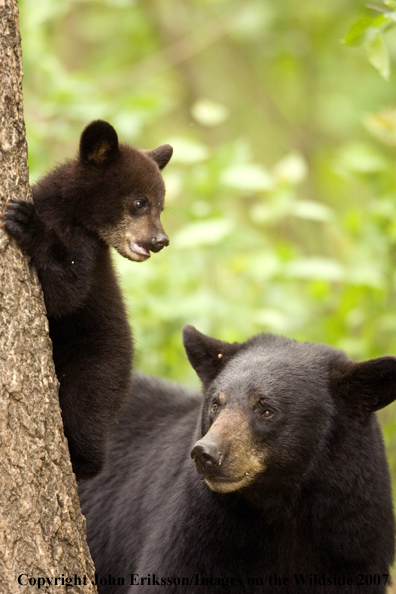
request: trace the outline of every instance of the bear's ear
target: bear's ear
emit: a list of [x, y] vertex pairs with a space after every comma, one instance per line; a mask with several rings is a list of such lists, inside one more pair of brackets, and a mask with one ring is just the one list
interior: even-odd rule
[[388, 356], [359, 363], [349, 361], [345, 361], [335, 370], [331, 373], [331, 383], [332, 387], [339, 396], [350, 405], [353, 410], [361, 414], [369, 414], [386, 406], [396, 399], [396, 357]]
[[227, 361], [229, 361], [240, 349], [242, 345], [238, 343], [232, 343], [232, 344], [215, 339], [201, 333], [192, 326], [186, 325], [183, 329], [183, 343], [190, 363], [206, 388], [215, 378], [222, 369]]
[[81, 161], [98, 166], [105, 166], [111, 164], [119, 154], [119, 147], [117, 134], [115, 130], [109, 123], [102, 120], [97, 120], [90, 123], [84, 130], [81, 135], [80, 142], [80, 148], [79, 153]]
[[158, 147], [149, 151], [145, 151], [147, 155], [151, 157], [158, 165], [161, 170], [167, 165], [171, 158], [173, 153], [173, 149], [171, 145], [166, 144]]

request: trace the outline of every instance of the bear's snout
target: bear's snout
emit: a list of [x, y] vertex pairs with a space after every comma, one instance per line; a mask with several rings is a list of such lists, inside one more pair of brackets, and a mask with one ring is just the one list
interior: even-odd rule
[[169, 245], [169, 240], [168, 236], [164, 233], [158, 233], [157, 235], [151, 238], [151, 241], [150, 250], [154, 252], [158, 252], [165, 247]]
[[252, 483], [258, 474], [265, 471], [266, 465], [253, 435], [247, 415], [243, 410], [226, 408], [216, 417], [205, 435], [195, 443], [190, 453], [192, 458], [195, 462], [198, 473], [204, 476], [204, 480], [213, 491], [224, 493], [232, 492], [247, 486]]
[[194, 461], [197, 467], [197, 471], [201, 474], [207, 475], [214, 467], [220, 463], [221, 454], [218, 450], [216, 445], [210, 442], [205, 442], [201, 440], [196, 443], [191, 451], [191, 457]]

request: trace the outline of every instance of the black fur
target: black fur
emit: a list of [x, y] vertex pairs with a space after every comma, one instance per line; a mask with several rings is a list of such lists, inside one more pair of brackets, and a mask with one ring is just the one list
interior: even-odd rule
[[73, 466], [77, 478], [92, 477], [100, 471], [104, 463], [106, 435], [129, 389], [132, 357], [132, 339], [122, 298], [110, 257], [109, 246], [114, 245], [122, 255], [132, 260], [142, 261], [150, 257], [150, 251], [158, 251], [169, 242], [160, 223], [160, 213], [163, 207], [165, 190], [160, 170], [170, 159], [173, 150], [167, 144], [151, 151], [140, 151], [128, 145], [119, 145], [116, 130], [106, 122], [99, 120], [88, 125], [81, 135], [79, 154], [77, 158], [59, 166], [32, 187], [34, 203], [14, 200], [9, 203], [4, 219], [6, 229], [30, 257], [42, 284], [49, 322], [56, 371], [60, 384], [60, 403]]
[[[351, 362], [343, 353], [328, 346], [297, 342], [265, 333], [237, 346], [218, 341], [187, 327], [183, 333], [187, 354], [204, 383], [204, 403], [196, 393], [157, 379], [141, 376], [134, 379], [133, 397], [127, 400], [111, 435], [108, 462], [101, 476], [79, 485], [80, 501], [87, 520], [88, 540], [95, 564], [101, 594], [120, 594], [137, 590], [143, 594], [152, 592], [206, 594], [227, 590], [242, 593], [278, 592], [282, 594], [320, 593], [383, 594], [394, 555], [394, 525], [389, 474], [379, 427], [373, 412], [396, 397], [396, 358], [388, 357], [360, 364]], [[239, 479], [233, 472], [244, 464], [249, 464]], [[252, 457], [266, 466], [261, 471], [250, 462]], [[233, 486], [229, 478], [247, 482], [243, 487]], [[224, 494], [214, 489], [232, 489]]]

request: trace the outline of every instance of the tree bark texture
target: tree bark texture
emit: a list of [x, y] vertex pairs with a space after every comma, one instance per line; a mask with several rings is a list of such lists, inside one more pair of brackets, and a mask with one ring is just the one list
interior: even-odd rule
[[[88, 594], [97, 590], [92, 584], [94, 569], [86, 542], [85, 520], [81, 513], [61, 418], [57, 393], [57, 384], [52, 358], [52, 352], [41, 289], [34, 271], [16, 245], [1, 227], [0, 232], [0, 594], [8, 594], [38, 591], [39, 578], [49, 579], [40, 587], [47, 592], [71, 592], [65, 587], [70, 578], [75, 585], [72, 591]], [[17, 0], [0, 0], [0, 210], [4, 212], [4, 206], [13, 196], [23, 199], [31, 199], [28, 181], [27, 154], [22, 97], [22, 65]]]

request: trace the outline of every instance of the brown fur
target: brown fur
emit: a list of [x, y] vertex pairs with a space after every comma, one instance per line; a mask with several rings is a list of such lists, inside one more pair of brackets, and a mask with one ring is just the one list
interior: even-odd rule
[[159, 220], [164, 204], [165, 187], [160, 171], [170, 159], [173, 149], [166, 144], [151, 151], [142, 151], [125, 144], [119, 144], [116, 132], [109, 123], [98, 120], [88, 125], [81, 135], [79, 153], [76, 158], [59, 166], [32, 187], [34, 204], [14, 200], [8, 206], [5, 219], [6, 229], [30, 257], [42, 284], [49, 322], [56, 371], [60, 384], [60, 403], [74, 471], [78, 478], [89, 478], [98, 473], [104, 465], [107, 433], [129, 389], [133, 351], [131, 334], [121, 294], [111, 260], [109, 246], [115, 247], [125, 258], [136, 261], [147, 260], [151, 251], [157, 252], [170, 243]]

